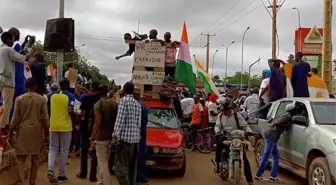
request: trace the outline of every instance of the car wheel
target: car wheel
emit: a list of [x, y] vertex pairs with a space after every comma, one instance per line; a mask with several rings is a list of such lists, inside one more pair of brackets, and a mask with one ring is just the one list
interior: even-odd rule
[[181, 177], [183, 177], [185, 175], [186, 169], [186, 158], [184, 155], [182, 167], [176, 171], [176, 176]]
[[[254, 150], [255, 157], [256, 163], [258, 167], [260, 166], [260, 162], [263, 154], [265, 145], [264, 140], [263, 138], [259, 138], [256, 143]], [[269, 162], [266, 167], [266, 169], [270, 169], [271, 167], [271, 162]]]
[[316, 157], [312, 162], [309, 168], [309, 176], [308, 174], [309, 185], [332, 185], [332, 179], [328, 163], [327, 159], [324, 157]]

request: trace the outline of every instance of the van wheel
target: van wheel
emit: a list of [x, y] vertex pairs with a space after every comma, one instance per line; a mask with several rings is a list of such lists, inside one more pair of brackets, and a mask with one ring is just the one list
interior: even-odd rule
[[309, 176], [308, 174], [309, 185], [332, 185], [332, 179], [331, 175], [330, 170], [327, 159], [324, 157], [316, 157], [312, 162], [309, 168]]
[[[264, 140], [263, 138], [259, 138], [256, 143], [255, 148], [254, 146], [254, 151], [256, 163], [258, 167], [260, 166], [260, 162], [263, 154], [265, 145]], [[266, 169], [270, 169], [271, 168], [271, 164], [269, 161], [266, 167]]]

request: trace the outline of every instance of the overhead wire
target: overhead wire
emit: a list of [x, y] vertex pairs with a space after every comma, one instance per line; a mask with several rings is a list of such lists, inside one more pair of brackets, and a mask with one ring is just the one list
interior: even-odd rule
[[[204, 32], [219, 21], [220, 20], [229, 12], [234, 8], [236, 7], [236, 5], [242, 0], [238, 0], [236, 3], [223, 14], [218, 18], [203, 31]], [[201, 35], [198, 35], [191, 43], [195, 42], [198, 38], [200, 38]]]
[[228, 28], [232, 25], [239, 21], [243, 18], [255, 11], [263, 5], [261, 3], [260, 5], [248, 12], [242, 16], [241, 17], [230, 24], [218, 30], [216, 33], [217, 34], [222, 31]]
[[251, 0], [253, 1], [249, 1], [251, 2], [237, 12], [232, 16], [221, 24], [209, 31], [210, 32], [211, 32], [220, 27], [224, 24], [226, 23], [240, 13], [256, 1], [257, 0]]

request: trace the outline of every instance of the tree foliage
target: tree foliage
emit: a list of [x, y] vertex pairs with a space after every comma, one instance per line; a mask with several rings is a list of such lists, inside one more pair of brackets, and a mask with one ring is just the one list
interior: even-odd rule
[[[87, 72], [92, 78], [92, 80], [108, 86], [110, 88], [117, 88], [117, 85], [116, 85], [114, 80], [110, 81], [106, 75], [101, 74], [98, 68], [92, 64], [90, 62], [88, 59], [81, 55], [79, 51], [75, 50], [74, 52], [66, 52], [64, 55], [64, 61], [63, 65], [65, 66], [70, 64], [74, 64], [74, 68], [78, 70], [80, 71], [78, 72]], [[52, 52], [47, 52], [43, 51], [44, 58], [46, 65], [53, 64], [56, 68], [57, 64], [56, 63], [57, 57], [56, 53]], [[42, 50], [43, 46], [42, 45], [39, 41], [35, 43], [36, 47], [40, 48]]]
[[[217, 75], [212, 78], [213, 82], [216, 84], [220, 84], [220, 85], [224, 84], [224, 80], [225, 80], [227, 84], [240, 84], [241, 82], [241, 72], [236, 72], [233, 76], [227, 77], [227, 79], [222, 78]], [[259, 87], [261, 83], [262, 79], [261, 76], [255, 75], [254, 75], [249, 78], [249, 75], [248, 72], [244, 72], [242, 76], [243, 76], [243, 84], [248, 84], [249, 79], [250, 79], [251, 88], [252, 87]]]

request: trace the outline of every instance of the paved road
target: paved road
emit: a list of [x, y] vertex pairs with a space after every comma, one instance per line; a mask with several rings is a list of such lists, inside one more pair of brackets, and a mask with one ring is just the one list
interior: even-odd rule
[[[202, 185], [206, 184], [217, 185], [228, 185], [232, 184], [232, 181], [225, 182], [221, 180], [212, 173], [212, 165], [210, 159], [215, 155], [209, 155], [201, 154], [197, 152], [187, 152], [187, 172], [183, 178], [178, 178], [167, 175], [167, 173], [161, 174], [157, 174], [150, 178], [150, 184], [155, 185]], [[96, 183], [91, 183], [86, 180], [80, 180], [75, 177], [75, 175], [79, 168], [79, 159], [70, 159], [69, 164], [67, 171], [68, 176], [70, 180], [66, 183], [62, 183], [65, 185], [92, 185]], [[292, 174], [282, 169], [280, 173], [280, 177], [284, 180], [286, 185], [303, 185], [303, 179]], [[45, 163], [40, 169], [38, 179], [36, 185], [50, 185], [45, 177], [47, 165]], [[11, 184], [11, 180], [13, 177], [11, 172], [7, 172], [0, 174], [0, 185], [7, 185]], [[250, 161], [252, 165], [253, 170], [253, 174], [255, 174], [256, 168], [255, 162], [251, 155], [249, 155]], [[113, 178], [113, 184], [117, 185], [115, 178]], [[269, 177], [269, 173], [267, 170], [265, 177]], [[266, 183], [254, 183], [257, 184], [268, 184]], [[245, 184], [243, 180], [241, 185]]]

